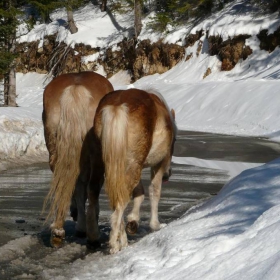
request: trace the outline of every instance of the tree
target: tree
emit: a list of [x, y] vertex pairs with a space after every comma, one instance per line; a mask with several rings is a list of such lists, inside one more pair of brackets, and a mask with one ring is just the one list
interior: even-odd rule
[[107, 10], [107, 0], [102, 0], [101, 3], [101, 11], [103, 12]]
[[72, 34], [77, 33], [78, 31], [78, 29], [74, 21], [73, 14], [73, 10], [77, 9], [78, 8], [82, 5], [84, 1], [82, 0], [65, 0], [61, 2], [65, 4], [62, 6], [66, 7], [68, 22], [68, 26], [71, 33]]
[[50, 17], [50, 13], [56, 9], [65, 7], [66, 8], [67, 16], [67, 21], [69, 30], [72, 34], [77, 33], [78, 29], [74, 21], [73, 13], [73, 9], [74, 10], [80, 7], [85, 1], [81, 0], [63, 0], [59, 1], [43, 0], [29, 0], [29, 2], [37, 11], [43, 23], [50, 23], [51, 21]]
[[136, 39], [138, 37], [141, 31], [142, 27], [142, 1], [140, 0], [135, 0], [134, 5], [134, 17], [135, 35]]
[[50, 17], [50, 13], [57, 8], [61, 6], [60, 5], [58, 1], [44, 0], [29, 0], [29, 2], [35, 9], [38, 15], [43, 23], [50, 23], [51, 21]]
[[16, 37], [16, 31], [18, 23], [17, 17], [20, 12], [16, 7], [16, 0], [1, 0], [0, 3], [0, 59], [0, 74], [4, 76], [4, 105], [11, 106], [17, 106], [16, 101], [16, 89], [15, 66], [15, 59], [16, 55], [15, 51]]
[[252, 2], [256, 4], [261, 9], [266, 12], [270, 12], [273, 13], [280, 10], [280, 0], [252, 0]]

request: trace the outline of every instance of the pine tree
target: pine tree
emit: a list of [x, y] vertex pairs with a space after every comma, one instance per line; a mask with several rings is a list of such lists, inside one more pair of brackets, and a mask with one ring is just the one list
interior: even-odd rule
[[1, 0], [0, 3], [0, 59], [0, 74], [4, 76], [4, 105], [11, 106], [17, 106], [16, 101], [16, 90], [15, 69], [15, 65], [14, 63], [16, 55], [15, 52], [16, 34], [16, 30], [18, 23], [17, 17], [20, 12], [16, 7], [16, 1], [12, 0]]
[[44, 0], [30, 0], [29, 2], [36, 10], [39, 16], [41, 21], [44, 23], [50, 23], [51, 21], [50, 17], [50, 13], [57, 8], [60, 7], [60, 2], [56, 1]]
[[59, 1], [43, 0], [29, 0], [29, 2], [37, 11], [40, 16], [40, 18], [43, 23], [47, 23], [51, 22], [50, 15], [51, 12], [58, 8], [66, 8], [68, 21], [68, 25], [69, 29], [72, 34], [77, 32], [79, 30], [78, 29], [75, 24], [73, 16], [73, 11], [81, 6], [85, 1], [83, 0], [63, 0]]
[[135, 0], [134, 3], [134, 19], [135, 33], [135, 37], [137, 38], [141, 31], [142, 27], [142, 0]]
[[78, 31], [78, 29], [76, 25], [75, 24], [73, 16], [73, 10], [77, 9], [78, 8], [82, 5], [84, 1], [82, 0], [65, 0], [61, 2], [63, 7], [64, 6], [66, 8], [68, 21], [68, 26], [71, 33], [72, 34], [77, 33]]

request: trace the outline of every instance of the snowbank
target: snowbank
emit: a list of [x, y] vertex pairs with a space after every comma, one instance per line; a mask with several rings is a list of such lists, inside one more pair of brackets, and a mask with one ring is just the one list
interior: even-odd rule
[[0, 107], [0, 161], [1, 159], [0, 170], [5, 167], [5, 162], [15, 159], [22, 158], [22, 161], [30, 161], [32, 157], [34, 158], [38, 157], [38, 161], [42, 157], [46, 158], [47, 150], [46, 151], [41, 115], [42, 117], [42, 95], [46, 77], [47, 76], [34, 73], [23, 74], [19, 73], [17, 76], [17, 92], [18, 94], [17, 103], [19, 107], [15, 108], [9, 107]]
[[280, 166], [280, 158], [270, 163], [243, 172], [228, 183], [216, 197], [205, 203], [190, 210], [178, 220], [171, 223], [159, 231], [146, 236], [140, 241], [115, 255], [104, 255], [100, 253], [90, 254], [83, 260], [78, 260], [66, 267], [55, 270], [46, 270], [42, 273], [46, 279], [55, 279], [59, 274], [59, 279], [87, 280], [92, 279], [125, 279], [129, 280], [166, 279], [234, 279], [238, 280], [243, 279], [261, 280], [268, 279], [279, 279], [280, 263], [279, 257], [280, 247], [278, 240], [280, 228], [280, 190], [279, 186], [280, 180], [279, 170]]

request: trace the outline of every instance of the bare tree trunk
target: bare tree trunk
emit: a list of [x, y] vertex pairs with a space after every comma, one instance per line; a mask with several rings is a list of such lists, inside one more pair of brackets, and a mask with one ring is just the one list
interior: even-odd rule
[[8, 102], [8, 106], [16, 107], [17, 106], [16, 99], [16, 72], [14, 67], [13, 65], [9, 71], [9, 89]]
[[76, 25], [75, 24], [73, 16], [73, 11], [71, 10], [67, 10], [67, 14], [68, 22], [69, 29], [72, 35], [73, 34], [78, 32], [78, 29]]
[[107, 9], [107, 0], [102, 0], [101, 7], [100, 6], [101, 12], [105, 12]]
[[[11, 64], [8, 71], [4, 76], [4, 105], [15, 107], [17, 106], [16, 99], [16, 72], [15, 59]], [[15, 39], [16, 35], [14, 34], [13, 38], [11, 38], [8, 42], [7, 47], [9, 51], [12, 55], [15, 51], [16, 44], [16, 40]]]
[[12, 107], [17, 107], [16, 98], [16, 73], [14, 65], [13, 67], [12, 65], [8, 72], [4, 77], [4, 105], [6, 105]]
[[139, 35], [141, 31], [142, 27], [142, 20], [141, 22], [142, 14], [142, 1], [140, 0], [135, 0], [134, 13], [135, 18], [134, 22], [135, 28], [135, 37], [137, 38]]
[[9, 92], [9, 86], [8, 88], [9, 82], [9, 76], [10, 75], [6, 74], [4, 76], [4, 105], [7, 106], [8, 106]]

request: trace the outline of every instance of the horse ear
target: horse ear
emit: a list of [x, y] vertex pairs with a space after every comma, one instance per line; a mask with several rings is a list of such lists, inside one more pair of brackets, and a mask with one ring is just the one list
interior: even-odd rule
[[171, 114], [174, 120], [175, 120], [175, 113], [174, 109], [171, 109]]

